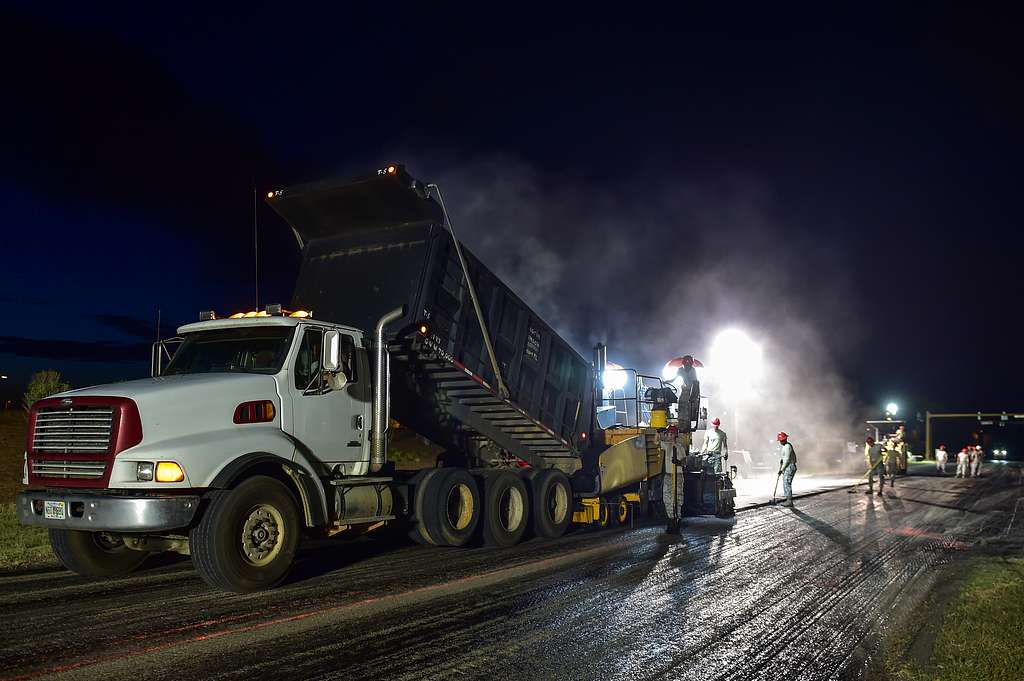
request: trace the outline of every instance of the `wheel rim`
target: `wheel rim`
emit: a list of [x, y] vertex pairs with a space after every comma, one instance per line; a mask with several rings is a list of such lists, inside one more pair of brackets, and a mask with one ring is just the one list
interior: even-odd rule
[[511, 532], [515, 531], [522, 525], [525, 515], [525, 504], [523, 496], [519, 489], [513, 487], [504, 491], [499, 499], [498, 514], [500, 524], [506, 531]]
[[283, 516], [277, 508], [268, 504], [261, 504], [252, 508], [247, 516], [242, 529], [242, 543], [243, 555], [247, 562], [256, 567], [262, 567], [272, 562], [280, 553], [283, 547], [285, 538], [285, 525]]
[[617, 506], [618, 522], [623, 524], [628, 518], [629, 509], [628, 504], [625, 500], [620, 500]]
[[548, 502], [547, 504], [549, 516], [556, 525], [561, 524], [565, 518], [568, 511], [568, 495], [563, 485], [555, 484], [552, 487], [548, 495]]
[[447, 509], [447, 517], [451, 526], [458, 530], [463, 530], [470, 526], [474, 512], [474, 502], [472, 492], [468, 485], [461, 483], [452, 487], [448, 494], [446, 505]]

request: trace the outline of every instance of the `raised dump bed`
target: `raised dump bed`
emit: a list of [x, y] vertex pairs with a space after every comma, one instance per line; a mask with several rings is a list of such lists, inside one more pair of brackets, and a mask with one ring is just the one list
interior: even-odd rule
[[[581, 452], [590, 444], [594, 429], [592, 366], [463, 245], [464, 271], [440, 206], [401, 166], [390, 166], [368, 177], [303, 185], [276, 192], [267, 200], [292, 227], [302, 248], [302, 264], [291, 307], [313, 311], [315, 318], [370, 329], [388, 311], [404, 305], [404, 316], [391, 325], [392, 371], [391, 417], [452, 451], [467, 451], [467, 440], [488, 440], [506, 452], [539, 467], [557, 467], [569, 473], [578, 469]], [[466, 270], [474, 287], [498, 365], [500, 382], [495, 375], [479, 321], [467, 287]]]

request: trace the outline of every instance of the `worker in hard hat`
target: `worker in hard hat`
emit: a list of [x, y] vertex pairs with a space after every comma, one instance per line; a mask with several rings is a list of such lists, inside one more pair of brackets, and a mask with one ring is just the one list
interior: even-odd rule
[[882, 446], [883, 450], [882, 456], [883, 460], [882, 466], [886, 469], [886, 474], [889, 480], [891, 489], [894, 485], [897, 469], [897, 461], [898, 455], [896, 439], [891, 435], [885, 438]]
[[945, 444], [940, 444], [938, 448], [935, 451], [936, 470], [941, 475], [946, 474], [946, 466], [948, 459], [948, 454]]
[[[906, 437], [905, 425], [901, 424], [891, 436], [892, 446], [895, 456], [894, 464], [891, 468], [892, 472], [898, 471], [903, 472], [907, 469], [906, 454], [908, 445]], [[894, 481], [895, 475], [892, 476]]]
[[879, 480], [879, 486], [877, 494], [882, 497], [885, 480], [885, 456], [883, 448], [880, 443], [876, 443], [873, 437], [867, 436], [865, 443], [865, 458], [868, 469], [867, 475], [869, 486], [866, 493], [870, 495], [874, 492], [874, 481], [876, 474]]
[[778, 475], [782, 477], [783, 485], [783, 489], [786, 501], [781, 505], [791, 507], [793, 506], [792, 489], [792, 484], [797, 468], [797, 461], [795, 451], [792, 445], [788, 440], [788, 436], [785, 432], [781, 432], [776, 436], [779, 443], [779, 470]]
[[720, 419], [716, 417], [711, 423], [711, 427], [706, 433], [701, 447], [700, 454], [704, 458], [703, 465], [705, 472], [719, 474], [725, 469], [725, 463], [728, 458], [727, 434], [720, 427]]
[[973, 449], [971, 454], [971, 477], [980, 477], [983, 457], [983, 451], [980, 445], [976, 445]]
[[681, 433], [687, 433], [692, 432], [692, 422], [698, 420], [699, 416], [700, 394], [700, 387], [694, 364], [694, 358], [690, 355], [685, 355], [682, 359], [682, 364], [678, 371], [678, 375], [682, 381], [682, 385], [678, 399], [678, 428]]
[[967, 478], [969, 471], [969, 467], [970, 457], [968, 453], [968, 449], [965, 447], [960, 450], [957, 456], [957, 463], [956, 478]]

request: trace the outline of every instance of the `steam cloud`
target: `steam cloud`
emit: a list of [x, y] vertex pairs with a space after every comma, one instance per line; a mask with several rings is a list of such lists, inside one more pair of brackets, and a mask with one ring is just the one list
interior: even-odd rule
[[844, 443], [857, 437], [858, 410], [836, 366], [836, 357], [857, 343], [860, 311], [854, 308], [850, 292], [857, 254], [838, 253], [829, 247], [826, 229], [800, 223], [798, 210], [780, 204], [769, 183], [742, 177], [725, 177], [706, 182], [663, 177], [654, 184], [641, 182], [599, 187], [544, 176], [516, 158], [496, 157], [439, 169], [410, 164], [414, 171], [440, 184], [460, 238], [588, 359], [594, 342], [607, 342], [611, 361], [657, 376], [667, 359], [688, 353], [706, 360], [712, 336], [725, 327], [739, 327], [763, 346], [766, 368], [755, 393], [738, 406], [739, 424], [729, 405], [715, 399], [712, 385], [711, 415], [720, 415], [734, 447], [755, 450], [769, 447], [780, 429], [790, 433], [804, 469], [843, 455]]

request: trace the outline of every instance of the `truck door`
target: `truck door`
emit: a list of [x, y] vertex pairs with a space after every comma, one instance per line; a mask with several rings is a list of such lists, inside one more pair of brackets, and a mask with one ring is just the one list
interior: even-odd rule
[[353, 338], [345, 334], [341, 335], [343, 362], [348, 383], [340, 389], [331, 387], [330, 375], [321, 372], [324, 328], [307, 326], [304, 330], [296, 353], [291, 387], [292, 393], [294, 437], [306, 447], [313, 457], [329, 465], [364, 460], [364, 442], [368, 424], [364, 423], [361, 395], [369, 377], [362, 375], [360, 363], [356, 360]]

